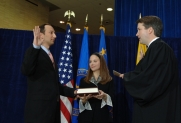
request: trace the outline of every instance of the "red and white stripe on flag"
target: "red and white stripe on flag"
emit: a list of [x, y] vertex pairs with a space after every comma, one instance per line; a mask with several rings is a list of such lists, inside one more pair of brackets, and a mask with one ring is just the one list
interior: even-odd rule
[[[73, 99], [68, 97], [62, 96], [60, 96], [60, 107], [61, 105], [60, 110], [61, 123], [71, 123], [71, 117], [72, 111]], [[72, 88], [73, 88], [73, 86], [74, 82], [72, 81], [70, 82], [69, 82], [65, 85]]]

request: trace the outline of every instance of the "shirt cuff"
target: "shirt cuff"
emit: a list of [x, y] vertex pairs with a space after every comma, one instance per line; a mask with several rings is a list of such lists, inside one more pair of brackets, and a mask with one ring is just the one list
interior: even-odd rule
[[80, 113], [84, 111], [85, 109], [88, 110], [92, 110], [92, 109], [89, 102], [88, 101], [85, 103], [85, 107], [83, 104], [81, 98], [79, 101], [79, 111]]
[[37, 46], [33, 44], [33, 47], [36, 49], [40, 49], [40, 46]]
[[102, 108], [106, 105], [108, 105], [112, 107], [113, 107], [111, 97], [107, 94], [106, 93], [107, 97], [107, 98], [106, 102], [103, 98], [102, 100], [101, 107]]

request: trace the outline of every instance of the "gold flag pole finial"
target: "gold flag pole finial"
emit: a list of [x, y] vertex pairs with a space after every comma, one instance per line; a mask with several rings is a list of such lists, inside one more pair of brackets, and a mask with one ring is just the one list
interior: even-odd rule
[[73, 11], [67, 10], [64, 15], [65, 16], [63, 17], [68, 16], [67, 24], [70, 24], [71, 27], [71, 21], [70, 20], [71, 16], [75, 17], [75, 13]]
[[103, 25], [103, 14], [101, 14], [101, 20], [100, 29], [104, 29], [103, 30], [105, 34], [105, 29]]
[[103, 14], [101, 14], [101, 22], [100, 26], [103, 27]]
[[88, 32], [88, 15], [87, 13], [85, 21], [85, 24], [84, 29], [85, 27]]
[[141, 12], [139, 15], [139, 20], [141, 17]]

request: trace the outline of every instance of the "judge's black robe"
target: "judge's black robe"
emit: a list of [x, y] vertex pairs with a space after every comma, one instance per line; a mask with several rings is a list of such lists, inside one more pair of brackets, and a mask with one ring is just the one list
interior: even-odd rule
[[178, 69], [177, 62], [176, 58], [175, 58], [173, 50], [164, 42], [160, 39], [155, 40], [157, 41], [152, 42], [147, 51], [143, 59], [139, 62], [134, 71], [130, 72], [124, 74], [124, 84], [126, 89], [129, 93], [134, 99], [133, 122], [134, 123], [181, 123], [181, 114], [180, 116], [181, 111], [179, 83]]

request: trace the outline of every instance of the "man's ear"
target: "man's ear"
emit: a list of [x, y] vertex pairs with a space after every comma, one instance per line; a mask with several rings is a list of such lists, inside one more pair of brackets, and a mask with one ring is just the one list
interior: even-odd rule
[[150, 34], [153, 33], [154, 33], [154, 31], [152, 27], [149, 27], [148, 30]]

